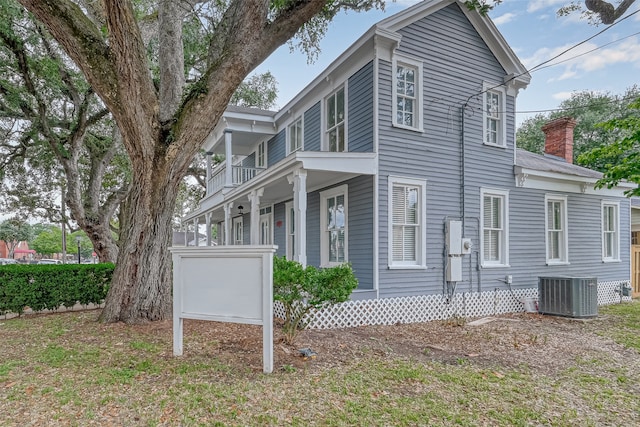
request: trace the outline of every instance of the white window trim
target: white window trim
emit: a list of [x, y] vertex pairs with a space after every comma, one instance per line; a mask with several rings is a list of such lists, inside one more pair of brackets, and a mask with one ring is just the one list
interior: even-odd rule
[[[483, 112], [482, 119], [482, 140], [484, 145], [493, 147], [506, 148], [507, 144], [506, 117], [507, 119], [506, 102], [506, 91], [503, 85], [496, 83], [484, 82], [483, 85], [482, 112]], [[496, 92], [500, 94], [500, 101], [499, 110], [500, 120], [499, 139], [502, 143], [495, 144], [486, 142], [487, 127], [485, 107], [486, 105], [486, 96], [488, 92]]]
[[[501, 268], [510, 267], [509, 260], [509, 191], [505, 190], [488, 188], [480, 188], [480, 250], [481, 264], [482, 268]], [[486, 261], [484, 258], [484, 197], [488, 195], [501, 197], [503, 201], [502, 212], [503, 236], [502, 234], [500, 261]]]
[[[325, 191], [320, 192], [320, 233], [321, 267], [326, 267], [340, 265], [349, 261], [348, 250], [348, 222], [349, 218], [348, 197], [348, 185], [345, 184]], [[345, 240], [344, 244], [345, 258], [345, 262], [330, 262], [328, 259], [328, 251], [329, 247], [328, 234], [325, 225], [327, 221], [327, 215], [326, 211], [327, 199], [344, 194], [345, 219], [344, 236]]]
[[[234, 245], [243, 245], [244, 243], [244, 225], [243, 216], [237, 216], [239, 217], [234, 217], [232, 220], [232, 238], [233, 236], [232, 243]], [[241, 237], [240, 241], [236, 240], [236, 224], [240, 224]]]
[[[418, 179], [395, 176], [389, 176], [387, 198], [388, 196], [388, 269], [426, 269], [426, 249], [427, 245], [426, 238], [426, 191], [427, 181], [422, 179]], [[393, 208], [392, 197], [394, 184], [420, 187], [420, 210], [419, 219], [420, 219], [418, 236], [420, 240], [418, 247], [420, 252], [417, 256], [417, 262], [414, 264], [401, 263], [393, 260]]]
[[[546, 265], [569, 265], [569, 253], [568, 249], [569, 245], [568, 220], [568, 207], [567, 196], [561, 195], [546, 194], [544, 204], [545, 230], [544, 229], [545, 237], [545, 243]], [[561, 201], [563, 204], [563, 211], [562, 226], [564, 231], [563, 234], [563, 246], [562, 250], [563, 256], [562, 260], [555, 260], [549, 259], [549, 229], [548, 206], [548, 201]]]
[[[601, 232], [602, 254], [602, 261], [606, 263], [607, 262], [621, 262], [620, 255], [620, 205], [619, 201], [613, 201], [601, 200]], [[615, 211], [615, 248], [614, 246], [615, 253], [614, 257], [605, 257], [604, 218], [604, 208], [609, 206], [614, 207]]]
[[[420, 60], [398, 55], [394, 55], [392, 62], [392, 126], [395, 127], [419, 132], [423, 132], [423, 64]], [[396, 122], [397, 116], [397, 93], [396, 70], [398, 64], [406, 66], [411, 68], [415, 68], [417, 72], [416, 81], [416, 109], [415, 114], [416, 122], [416, 126], [408, 126], [403, 124], [399, 124]]]
[[[285, 203], [285, 245], [286, 249], [285, 251], [287, 260], [293, 260], [294, 258], [293, 248], [290, 242], [290, 236], [289, 232], [292, 221], [291, 215], [291, 211], [293, 208], [293, 202], [292, 201]], [[295, 233], [293, 239], [295, 240]]]
[[[255, 151], [255, 164], [256, 168], [265, 168], [267, 163], [267, 145], [266, 141], [263, 141], [259, 143], [258, 144]], [[263, 152], [262, 164], [259, 164], [259, 160], [260, 158], [259, 154], [261, 145], [262, 146]]]
[[344, 133], [344, 152], [349, 152], [348, 143], [348, 86], [346, 81], [344, 84], [332, 91], [324, 98], [323, 103], [322, 118], [321, 116], [323, 133], [321, 145], [322, 145], [322, 151], [329, 151], [329, 130], [327, 126], [328, 108], [328, 99], [332, 96], [336, 94], [339, 90], [344, 89]]
[[[304, 151], [304, 115], [299, 115], [301, 116], [296, 117], [292, 122], [287, 125], [286, 130], [286, 154], [287, 156], [292, 153], [298, 151]], [[301, 143], [300, 147], [295, 150], [290, 150], [291, 136], [291, 129], [293, 125], [298, 122], [299, 120], [301, 124]]]
[[[262, 211], [264, 209], [270, 208], [270, 211], [266, 213], [259, 213], [259, 221], [258, 221], [260, 229], [259, 230], [259, 236], [260, 242], [262, 239], [262, 229], [261, 225], [264, 218], [268, 218], [269, 224], [269, 239], [271, 243], [268, 244], [273, 244], [274, 240], [274, 225], [273, 209], [274, 211], [273, 205], [267, 205], [261, 208], [260, 208], [258, 212]], [[262, 244], [264, 243], [259, 243]]]

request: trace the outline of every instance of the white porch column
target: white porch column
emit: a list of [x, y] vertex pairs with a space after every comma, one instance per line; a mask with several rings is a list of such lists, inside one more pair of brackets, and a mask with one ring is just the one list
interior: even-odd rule
[[189, 246], [188, 243], [188, 232], [189, 224], [187, 221], [184, 225], [183, 223], [184, 231], [184, 238], [185, 246]]
[[289, 183], [293, 185], [293, 207], [295, 214], [295, 249], [294, 260], [306, 267], [307, 260], [306, 253], [306, 221], [307, 199], [307, 191], [306, 186], [307, 170], [300, 169], [295, 171], [292, 175], [288, 176]]
[[251, 191], [248, 197], [251, 204], [250, 221], [250, 245], [260, 245], [260, 232], [259, 228], [260, 218], [260, 199], [263, 195], [264, 191], [264, 188], [259, 188], [261, 189]]
[[226, 128], [224, 132], [225, 142], [225, 168], [226, 166], [225, 175], [225, 186], [230, 188], [233, 184], [232, 173], [232, 131]]
[[194, 218], [193, 225], [194, 223], [194, 246], [199, 246], [198, 232], [199, 228], [199, 222], [198, 218]]
[[230, 245], [231, 231], [232, 227], [231, 222], [231, 210], [233, 206], [233, 201], [224, 205], [224, 238], [223, 245]]
[[212, 176], [212, 160], [211, 156], [213, 155], [213, 152], [206, 152], [206, 179], [207, 185], [210, 180]]
[[206, 246], [211, 246], [212, 244], [211, 220], [212, 213], [208, 211], [205, 215], [206, 223]]

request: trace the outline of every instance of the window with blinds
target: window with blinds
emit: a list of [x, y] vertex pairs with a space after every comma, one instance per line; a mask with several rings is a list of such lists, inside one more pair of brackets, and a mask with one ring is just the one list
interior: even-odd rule
[[607, 203], [603, 202], [602, 207], [602, 252], [604, 261], [619, 261], [619, 234], [618, 230], [619, 226], [619, 208], [617, 204], [613, 203]]
[[389, 269], [421, 269], [426, 268], [426, 214], [426, 180], [390, 176], [388, 189], [389, 203], [388, 217], [389, 225], [388, 256]]
[[559, 263], [566, 263], [568, 259], [567, 234], [567, 224], [566, 201], [566, 197], [556, 197], [546, 196], [546, 251], [548, 264]]
[[508, 192], [499, 190], [483, 190], [481, 192], [481, 219], [482, 231], [481, 236], [482, 264], [485, 266], [504, 266], [508, 264], [507, 259], [508, 254], [507, 249], [508, 242], [507, 235], [507, 202]]

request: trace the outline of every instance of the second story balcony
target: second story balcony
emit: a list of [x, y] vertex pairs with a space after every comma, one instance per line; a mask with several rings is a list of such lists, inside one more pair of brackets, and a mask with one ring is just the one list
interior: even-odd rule
[[252, 179], [264, 170], [263, 168], [248, 167], [242, 166], [232, 166], [230, 176], [230, 180], [228, 181], [226, 164], [222, 164], [213, 170], [212, 176], [207, 183], [207, 195], [212, 195], [217, 193], [226, 187], [233, 187], [244, 183]]

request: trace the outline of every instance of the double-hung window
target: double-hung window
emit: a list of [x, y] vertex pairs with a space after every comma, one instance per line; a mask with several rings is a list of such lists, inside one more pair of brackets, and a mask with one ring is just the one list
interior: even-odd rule
[[421, 131], [422, 129], [422, 63], [418, 61], [406, 58], [396, 57], [393, 62], [395, 80], [393, 84], [393, 103], [392, 107], [393, 121], [394, 126]]
[[345, 96], [345, 88], [343, 87], [332, 94], [326, 99], [326, 123], [327, 143], [328, 151], [335, 152], [341, 152], [346, 151], [346, 146], [345, 123], [346, 119]]
[[619, 204], [616, 202], [612, 202], [602, 201], [602, 257], [604, 262], [620, 261], [619, 252], [620, 241], [619, 236]]
[[285, 203], [285, 211], [286, 233], [286, 255], [288, 260], [293, 260], [296, 252], [295, 245], [295, 210], [292, 202]]
[[256, 167], [259, 168], [264, 168], [266, 164], [266, 143], [263, 141], [258, 144], [258, 146], [256, 152]]
[[481, 241], [482, 267], [508, 266], [508, 191], [489, 189], [481, 189], [481, 224], [482, 228]]
[[547, 264], [564, 264], [568, 263], [568, 240], [567, 217], [567, 198], [564, 196], [546, 195], [545, 200], [546, 212], [545, 216], [546, 232], [546, 252]]
[[303, 122], [302, 117], [298, 117], [293, 123], [288, 126], [287, 131], [287, 154], [289, 154], [302, 149], [303, 147]]
[[505, 103], [506, 93], [502, 87], [493, 87], [497, 85], [493, 85], [485, 82], [483, 96], [483, 124], [484, 144], [503, 147], [506, 147], [506, 101]]
[[346, 262], [348, 259], [347, 203], [348, 189], [348, 185], [343, 185], [320, 193], [321, 203], [321, 265], [326, 266], [335, 265]]
[[406, 178], [389, 177], [389, 268], [424, 268], [426, 264], [426, 235], [425, 230], [426, 212], [426, 181]]

